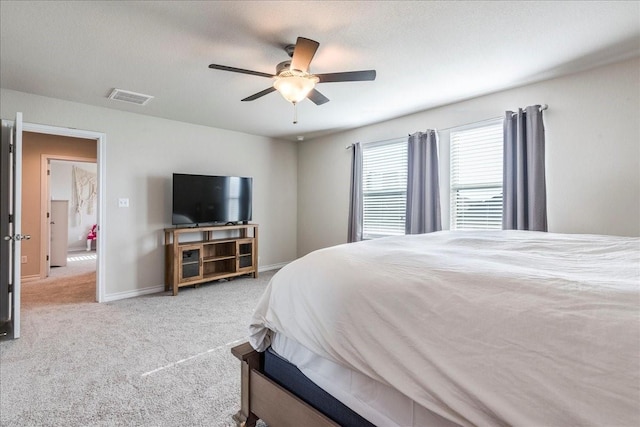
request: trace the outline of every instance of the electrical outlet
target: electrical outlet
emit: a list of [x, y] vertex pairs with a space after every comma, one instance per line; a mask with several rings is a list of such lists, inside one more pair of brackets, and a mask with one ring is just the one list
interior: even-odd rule
[[78, 236], [78, 241], [79, 241], [83, 240], [83, 236], [81, 235]]
[[127, 207], [129, 207], [129, 199], [127, 198], [120, 198], [118, 201], [118, 206], [122, 208]]
[[22, 264], [26, 264], [27, 262], [27, 256], [21, 256], [21, 262]]

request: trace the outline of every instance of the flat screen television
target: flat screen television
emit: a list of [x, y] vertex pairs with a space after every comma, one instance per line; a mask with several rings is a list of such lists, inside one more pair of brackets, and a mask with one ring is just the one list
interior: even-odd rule
[[246, 223], [252, 219], [252, 177], [198, 175], [173, 173], [173, 182], [172, 224], [187, 226], [209, 224]]

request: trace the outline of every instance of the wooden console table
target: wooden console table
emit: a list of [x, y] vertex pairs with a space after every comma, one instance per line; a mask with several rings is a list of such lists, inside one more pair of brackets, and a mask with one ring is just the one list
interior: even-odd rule
[[[254, 278], [258, 278], [258, 224], [239, 224], [233, 225], [175, 228], [164, 228], [166, 253], [165, 268], [165, 291], [172, 290], [174, 296], [177, 295], [179, 287], [192, 285], [237, 276], [251, 274]], [[187, 241], [184, 237], [189, 234], [197, 236], [195, 241]]]

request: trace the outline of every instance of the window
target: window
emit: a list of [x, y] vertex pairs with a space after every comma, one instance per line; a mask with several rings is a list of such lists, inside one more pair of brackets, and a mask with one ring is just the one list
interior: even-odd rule
[[502, 229], [503, 131], [503, 123], [501, 118], [479, 127], [469, 128], [451, 132], [451, 229]]
[[362, 178], [363, 200], [363, 238], [368, 239], [385, 236], [405, 234], [406, 195], [407, 187], [407, 142], [403, 139], [393, 141], [364, 145], [362, 150], [363, 160]]

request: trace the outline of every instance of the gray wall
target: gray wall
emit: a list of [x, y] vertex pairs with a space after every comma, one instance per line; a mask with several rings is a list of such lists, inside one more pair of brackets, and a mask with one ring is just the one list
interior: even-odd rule
[[[290, 261], [296, 258], [297, 178], [297, 147], [296, 143], [201, 126], [91, 106], [2, 89], [0, 93], [0, 114], [2, 118], [13, 119], [19, 110], [25, 122], [88, 130], [106, 133], [106, 158], [102, 163], [106, 170], [104, 202], [106, 212], [104, 220], [106, 235], [105, 271], [106, 297], [164, 285], [164, 240], [163, 228], [171, 226], [171, 174], [175, 172], [250, 176], [254, 178], [253, 222], [260, 224], [260, 266], [267, 267]], [[129, 198], [130, 208], [118, 208], [118, 198]]]
[[[164, 284], [163, 228], [171, 225], [171, 172], [254, 176], [254, 222], [260, 224], [260, 266], [269, 267], [290, 261], [313, 250], [346, 241], [350, 164], [350, 152], [344, 147], [356, 141], [366, 142], [397, 137], [428, 128], [448, 128], [499, 116], [506, 110], [541, 103], [550, 104], [545, 116], [547, 135], [547, 170], [550, 232], [640, 235], [640, 75], [640, 60], [634, 59], [584, 72], [486, 96], [302, 143], [296, 143], [101, 108], [1, 89], [0, 117], [12, 119], [17, 111], [22, 111], [26, 122], [103, 132], [107, 135], [106, 150], [105, 222], [107, 231], [105, 280], [107, 297]], [[448, 155], [447, 132], [442, 132], [441, 156], [444, 214], [447, 215]], [[130, 208], [118, 208], [118, 198], [130, 198]]]
[[[549, 231], [564, 233], [584, 233], [638, 236], [640, 231], [640, 60], [636, 58], [587, 71], [493, 94], [305, 142], [300, 145], [298, 155], [298, 257], [319, 248], [346, 242], [351, 153], [344, 147], [356, 141], [364, 142], [388, 139], [431, 128], [445, 129], [500, 116], [507, 110], [534, 104], [549, 104], [549, 109], [545, 113], [547, 182]], [[441, 133], [440, 155], [442, 196], [444, 224], [448, 228], [448, 193], [449, 155], [448, 130]]]

